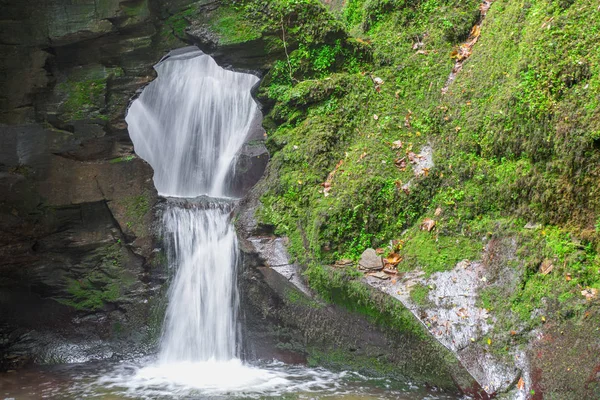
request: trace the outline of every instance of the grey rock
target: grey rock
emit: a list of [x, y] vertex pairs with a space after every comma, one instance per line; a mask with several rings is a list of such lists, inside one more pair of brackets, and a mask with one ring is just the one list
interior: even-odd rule
[[362, 253], [359, 263], [359, 266], [365, 269], [370, 270], [383, 270], [383, 263], [382, 258], [378, 255], [374, 249], [370, 248]]
[[532, 222], [530, 220], [524, 227], [524, 229], [537, 230], [541, 228], [541, 224]]
[[382, 280], [389, 280], [390, 278], [390, 276], [384, 272], [380, 271], [375, 273], [373, 273], [369, 275], [373, 277]]
[[[473, 377], [489, 395], [509, 390], [521, 375], [521, 367], [518, 362], [519, 351], [514, 352], [514, 361], [503, 359], [489, 352], [482, 343], [493, 327], [495, 320], [488, 310], [479, 307], [478, 298], [481, 290], [492, 285], [503, 290], [512, 291], [517, 279], [514, 274], [506, 274], [507, 269], [501, 267], [509, 260], [513, 260], [517, 245], [510, 239], [505, 242], [494, 240], [488, 244], [482, 261], [473, 262], [466, 260], [459, 262], [453, 270], [434, 273], [428, 278], [420, 271], [407, 273], [395, 283], [379, 280], [372, 276], [366, 277], [369, 284], [398, 299], [425, 325], [437, 340], [454, 353]], [[429, 287], [428, 297], [429, 305], [416, 305], [410, 296], [411, 289], [418, 284]]]

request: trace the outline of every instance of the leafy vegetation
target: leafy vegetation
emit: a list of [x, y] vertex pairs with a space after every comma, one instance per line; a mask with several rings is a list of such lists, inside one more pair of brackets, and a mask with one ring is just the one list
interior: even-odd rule
[[[312, 286], [327, 299], [353, 307], [362, 304], [361, 289], [352, 271], [332, 278], [323, 266], [344, 258], [356, 260], [367, 247], [386, 247], [391, 240], [401, 241], [399, 270], [423, 269], [428, 274], [449, 269], [462, 259], [481, 260], [483, 248], [492, 240], [514, 240], [519, 251], [502, 266], [515, 272], [516, 288], [506, 288], [500, 278], [491, 281], [480, 297], [481, 304], [501, 317], [493, 344], [499, 346], [526, 338], [526, 332], [553, 317], [563, 320], [580, 317], [595, 303], [582, 296], [581, 290], [600, 288], [600, 195], [600, 114], [600, 59], [594, 43], [600, 42], [600, 28], [597, 7], [591, 0], [557, 1], [495, 1], [481, 26], [481, 36], [453, 82], [448, 82], [456, 47], [467, 38], [479, 16], [480, 1], [348, 0], [337, 21], [323, 22], [325, 12], [319, 13], [319, 25], [332, 27], [334, 35], [313, 34], [308, 2], [276, 2], [271, 6], [242, 2], [249, 9], [270, 8], [262, 21], [279, 39], [284, 28], [290, 48], [265, 77], [258, 96], [269, 110], [264, 122], [269, 134], [268, 145], [272, 157], [259, 217], [279, 234], [290, 237], [290, 253], [308, 267], [306, 274]], [[412, 152], [418, 155], [426, 145], [433, 147], [435, 167], [415, 177], [412, 164], [399, 162]], [[437, 220], [434, 232], [424, 232], [418, 227], [425, 217]], [[543, 261], [552, 260], [553, 272], [539, 273]], [[540, 229], [524, 229], [528, 222]], [[508, 335], [514, 329], [524, 334]]]

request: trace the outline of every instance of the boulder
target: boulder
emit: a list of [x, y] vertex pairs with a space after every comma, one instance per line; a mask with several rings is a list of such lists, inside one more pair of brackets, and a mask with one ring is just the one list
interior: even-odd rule
[[370, 248], [363, 252], [359, 261], [359, 267], [369, 270], [383, 270], [383, 263], [382, 258], [378, 255], [374, 249]]

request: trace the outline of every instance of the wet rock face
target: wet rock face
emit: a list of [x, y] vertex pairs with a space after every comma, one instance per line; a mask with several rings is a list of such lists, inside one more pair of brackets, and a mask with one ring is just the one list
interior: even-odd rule
[[154, 77], [152, 66], [160, 57], [160, 49], [151, 43], [157, 31], [148, 1], [97, 0], [28, 2], [3, 0], [0, 5], [4, 14], [0, 26], [0, 67], [3, 72], [0, 83], [0, 274], [0, 369], [10, 369], [29, 362], [60, 362], [104, 358], [142, 349], [151, 344], [153, 307], [163, 275], [153, 249], [153, 207], [157, 200], [150, 167], [134, 155], [124, 119], [129, 100], [138, 89]]
[[[18, 0], [0, 0], [3, 17], [0, 23], [0, 138], [0, 322], [0, 370], [13, 368], [28, 362], [60, 362], [115, 357], [147, 348], [158, 335], [161, 321], [160, 313], [161, 283], [165, 280], [161, 252], [157, 250], [154, 230], [156, 194], [152, 180], [153, 170], [135, 155], [124, 118], [131, 98], [156, 76], [153, 67], [167, 51], [194, 43], [219, 53], [220, 46], [189, 36], [181, 39], [167, 20], [192, 5], [208, 10], [218, 7], [218, 2], [183, 0], [101, 0], [25, 2]], [[268, 159], [261, 122], [263, 116], [257, 115], [250, 137], [238, 158], [232, 183], [238, 196], [243, 196], [261, 177]], [[240, 69], [262, 70], [264, 63], [228, 56], [226, 61]]]
[[234, 168], [232, 170], [232, 176], [230, 182], [230, 191], [233, 196], [241, 198], [247, 194], [250, 190], [262, 177], [266, 168], [269, 158], [269, 154], [265, 145], [266, 133], [262, 125], [262, 113], [257, 111], [250, 128], [246, 141], [236, 159]]

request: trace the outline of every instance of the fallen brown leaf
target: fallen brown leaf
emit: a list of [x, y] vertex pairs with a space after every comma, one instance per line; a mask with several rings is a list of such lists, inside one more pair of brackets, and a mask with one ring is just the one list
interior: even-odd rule
[[396, 253], [392, 253], [387, 256], [384, 261], [393, 266], [395, 266], [401, 262], [402, 261], [402, 257], [398, 254]]
[[598, 297], [598, 289], [592, 288], [588, 288], [583, 290], [582, 289], [581, 294], [588, 300], [592, 300]]
[[395, 166], [401, 170], [402, 171], [404, 171], [406, 168], [406, 157], [402, 157], [404, 158], [396, 159], [395, 162]]
[[405, 127], [410, 129], [411, 127], [410, 120], [412, 117], [412, 111], [409, 110], [406, 116], [405, 115], [405, 120], [404, 125]]
[[422, 230], [426, 230], [427, 232], [431, 232], [434, 228], [437, 222], [429, 218], [427, 218], [421, 223], [420, 228]]
[[458, 316], [463, 319], [467, 318], [468, 316], [467, 310], [464, 308], [460, 308], [455, 312], [457, 316]]
[[545, 259], [541, 264], [539, 270], [539, 272], [543, 275], [547, 275], [552, 271], [554, 267], [551, 259]]

